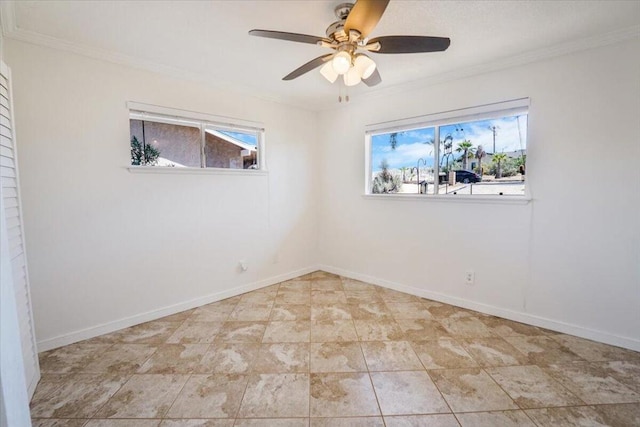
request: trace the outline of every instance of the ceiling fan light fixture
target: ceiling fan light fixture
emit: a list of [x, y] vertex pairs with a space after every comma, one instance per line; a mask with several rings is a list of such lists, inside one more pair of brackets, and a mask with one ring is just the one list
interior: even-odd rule
[[360, 72], [357, 67], [352, 67], [343, 77], [345, 85], [348, 86], [354, 86], [361, 82], [361, 76]]
[[366, 55], [362, 54], [357, 54], [354, 63], [354, 68], [358, 69], [360, 75], [362, 79], [366, 79], [370, 77], [376, 69], [376, 65], [374, 61]]
[[327, 62], [320, 70], [321, 75], [327, 79], [330, 83], [334, 83], [337, 79], [339, 75], [334, 69], [332, 63], [333, 62]]
[[350, 69], [352, 64], [351, 63], [351, 56], [349, 52], [345, 51], [341, 51], [336, 53], [333, 58], [331, 62], [334, 71], [339, 75], [343, 75], [347, 73]]

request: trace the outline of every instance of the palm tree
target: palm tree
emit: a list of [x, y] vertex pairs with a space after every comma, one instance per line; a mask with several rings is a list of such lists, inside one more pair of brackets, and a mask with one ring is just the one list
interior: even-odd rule
[[494, 153], [492, 160], [496, 165], [496, 177], [497, 179], [501, 178], [502, 174], [501, 167], [502, 163], [507, 160], [507, 154], [503, 153], [496, 153], [495, 155]]
[[478, 145], [478, 146], [475, 153], [475, 157], [478, 161], [478, 168], [477, 166], [478, 173], [481, 177], [483, 175], [482, 166], [482, 160], [485, 156], [486, 158], [486, 153], [483, 148], [482, 145]]
[[462, 159], [462, 169], [467, 171], [467, 167], [468, 163], [467, 160], [473, 157], [475, 150], [472, 143], [468, 140], [464, 140], [458, 144], [458, 146], [456, 149], [457, 152], [463, 152]]
[[402, 178], [403, 182], [406, 182], [406, 174], [409, 170], [409, 168], [404, 166], [400, 168], [400, 170], [402, 174]]

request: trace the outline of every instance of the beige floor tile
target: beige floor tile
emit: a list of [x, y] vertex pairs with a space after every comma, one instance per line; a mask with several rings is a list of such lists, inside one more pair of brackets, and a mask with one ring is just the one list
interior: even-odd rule
[[264, 334], [266, 328], [267, 322], [253, 322], [233, 321], [229, 321], [224, 323], [222, 327], [216, 336], [215, 341], [230, 342], [260, 342]]
[[352, 318], [350, 310], [348, 304], [336, 303], [334, 304], [320, 304], [316, 305], [314, 304], [311, 308], [311, 320], [315, 321], [332, 320], [348, 320]]
[[604, 370], [607, 374], [631, 389], [640, 394], [640, 361], [615, 361], [611, 362], [606, 362], [594, 363], [593, 366], [596, 366]]
[[265, 321], [269, 319], [273, 307], [273, 303], [263, 304], [252, 303], [250, 304], [243, 304], [241, 303], [236, 306], [234, 310], [229, 316], [228, 320], [249, 321], [259, 321], [263, 320]]
[[198, 367], [195, 368], [195, 373], [204, 374], [221, 373], [234, 374], [249, 373], [252, 369], [253, 364], [260, 350], [260, 343], [232, 343], [216, 342], [210, 346], [204, 355]]
[[207, 343], [213, 342], [216, 335], [221, 329], [223, 324], [222, 322], [207, 322], [191, 321], [187, 320], [181, 324], [179, 328], [168, 338], [166, 342], [172, 344], [184, 344]]
[[310, 304], [311, 299], [310, 292], [306, 291], [279, 291], [277, 295], [275, 300], [275, 304], [279, 305], [288, 304]]
[[165, 344], [158, 347], [154, 354], [139, 368], [138, 373], [141, 374], [188, 374], [193, 372], [199, 366], [201, 361], [209, 346], [208, 344]]
[[189, 318], [188, 320], [197, 321], [225, 321], [234, 309], [239, 299], [234, 302], [230, 302], [226, 300], [221, 301], [196, 308]]
[[[42, 384], [45, 392], [34, 396], [31, 402], [31, 416], [35, 418], [90, 418], [112, 396], [116, 393], [127, 380], [129, 376], [106, 374], [75, 374], [63, 376], [52, 376], [44, 378], [40, 381], [50, 384]], [[56, 378], [64, 381], [56, 384]]]
[[266, 343], [271, 342], [310, 342], [310, 321], [270, 321], [268, 324], [262, 341]]
[[315, 279], [337, 279], [341, 277], [338, 275], [320, 270], [316, 270], [318, 271], [313, 272], [308, 275], [312, 280]]
[[163, 317], [160, 319], [157, 319], [164, 322], [182, 322], [188, 319], [195, 311], [195, 309], [191, 309], [187, 310]]
[[165, 419], [161, 422], [160, 427], [231, 427], [235, 424], [233, 419], [182, 419], [184, 420], [176, 419], [172, 420], [168, 419]]
[[360, 345], [356, 342], [328, 342], [326, 343], [312, 343], [310, 357], [310, 372], [366, 372], [367, 368]]
[[426, 369], [444, 369], [467, 368], [479, 366], [476, 362], [458, 342], [450, 338], [440, 338], [440, 339], [424, 341], [415, 341], [411, 343], [414, 350]]
[[298, 374], [288, 373], [286, 374], [264, 374], [252, 375], [246, 388], [238, 416], [242, 418], [252, 418], [259, 417], [272, 418], [309, 417], [309, 374]]
[[517, 405], [511, 399], [491, 378], [487, 373], [480, 369], [471, 369], [441, 370], [428, 371], [433, 380], [451, 408], [455, 412], [466, 412], [489, 411], [518, 409]]
[[188, 379], [190, 375], [158, 375], [146, 374], [144, 375], [134, 375], [107, 402], [96, 414], [95, 418], [161, 418], [166, 414], [174, 400]]
[[264, 418], [262, 419], [238, 419], [234, 425], [234, 427], [309, 427], [309, 418], [282, 418], [278, 419], [274, 418]]
[[346, 417], [344, 418], [311, 418], [310, 423], [310, 427], [384, 427], [384, 423], [382, 417]]
[[345, 304], [347, 303], [345, 291], [327, 290], [312, 290], [311, 295], [311, 303], [312, 305], [340, 303]]
[[148, 344], [155, 345], [164, 343], [180, 326], [183, 322], [173, 322], [153, 321], [131, 327], [114, 333], [114, 342], [125, 343], [129, 343]]
[[393, 320], [393, 316], [391, 311], [386, 304], [382, 303], [362, 303], [358, 304], [353, 304], [349, 306], [353, 319], [362, 320], [372, 320], [379, 321], [385, 319]]
[[329, 279], [313, 280], [311, 283], [311, 287], [312, 291], [320, 290], [323, 291], [343, 291], [342, 282], [339, 278], [333, 278]]
[[639, 353], [492, 316], [319, 271], [301, 277], [40, 354], [42, 376], [31, 402], [34, 427], [204, 427], [258, 426], [279, 427], [383, 427], [415, 426], [429, 427], [478, 426], [483, 427], [532, 426], [531, 417], [541, 426], [605, 425], [617, 427], [640, 426], [640, 357]]
[[593, 407], [603, 419], [607, 425], [617, 427], [636, 426], [640, 426], [640, 403], [633, 403], [629, 404], [621, 404], [599, 405]]
[[433, 301], [425, 300], [420, 301], [426, 306], [429, 312], [430, 312], [434, 319], [451, 319], [472, 316], [474, 315], [474, 312], [458, 307]]
[[[262, 291], [264, 292], [257, 291], [251, 292], [243, 295], [237, 307], [239, 306], [258, 305], [272, 305], [275, 300], [278, 291], [274, 289], [275, 290], [269, 291]], [[258, 319], [245, 319], [248, 320], [260, 320]]]
[[347, 303], [351, 305], [364, 304], [383, 304], [384, 302], [377, 292], [373, 291], [344, 291], [347, 299]]
[[392, 303], [411, 302], [415, 302], [420, 301], [419, 297], [414, 296], [409, 294], [388, 289], [381, 288], [377, 290], [380, 296], [381, 296], [385, 303]]
[[380, 416], [377, 400], [368, 374], [364, 373], [312, 373], [311, 378], [311, 417], [335, 417], [358, 416]]
[[281, 282], [277, 292], [296, 291], [309, 291], [310, 293], [311, 287], [311, 280], [297, 280], [293, 279], [295, 280], [290, 280], [285, 282]]
[[342, 284], [345, 291], [357, 291], [376, 292], [379, 288], [376, 286], [368, 283], [353, 279], [346, 278], [342, 278]]
[[513, 366], [509, 367], [488, 368], [486, 371], [517, 404], [521, 408], [533, 408], [583, 405], [584, 403], [572, 393], [548, 375], [538, 366]]
[[311, 322], [311, 342], [333, 342], [356, 341], [359, 339], [358, 338], [353, 321], [349, 320], [338, 320], [334, 321], [327, 321]]
[[273, 308], [269, 320], [274, 321], [291, 321], [310, 320], [311, 314], [311, 309], [309, 305], [303, 304], [286, 304], [280, 305], [276, 304]]
[[161, 421], [159, 419], [153, 420], [145, 420], [123, 419], [92, 419], [87, 422], [83, 427], [158, 427]]
[[440, 319], [439, 321], [451, 335], [457, 338], [466, 338], [497, 337], [479, 318], [472, 316], [467, 316], [465, 317]]
[[192, 375], [186, 383], [173, 403], [167, 414], [167, 418], [232, 418], [236, 416], [249, 376], [237, 374], [214, 374], [212, 375]]
[[550, 337], [582, 358], [590, 362], [609, 361], [622, 361], [627, 360], [640, 362], [640, 353], [633, 351], [596, 342], [573, 336], [562, 334], [557, 334]]
[[441, 338], [442, 337], [451, 337], [447, 331], [439, 322], [425, 319], [399, 319], [397, 322], [403, 332], [406, 339], [410, 341], [417, 341]]
[[354, 324], [360, 341], [379, 341], [402, 340], [406, 338], [400, 327], [395, 321], [383, 319], [381, 320], [354, 320]]
[[153, 355], [157, 347], [145, 344], [116, 344], [112, 345], [107, 349], [102, 352], [95, 355], [80, 371], [90, 373], [134, 373]]
[[489, 412], [469, 413], [457, 414], [457, 417], [460, 422], [462, 427], [481, 427], [485, 426], [489, 427], [535, 427], [535, 425], [527, 415], [525, 412], [518, 410], [512, 411], [503, 411]]
[[385, 416], [384, 419], [387, 427], [459, 427], [459, 424], [456, 420], [455, 416], [451, 414], [434, 414], [432, 415], [415, 415], [393, 416]]
[[458, 340], [465, 349], [476, 361], [481, 366], [509, 366], [530, 364], [529, 358], [502, 338], [474, 338]]
[[554, 408], [531, 409], [524, 412], [534, 421], [537, 426], [542, 427], [579, 426], [599, 427], [601, 426], [605, 427], [608, 426], [601, 415], [592, 407], [588, 406], [582, 406], [578, 407]]
[[365, 342], [361, 343], [362, 349], [369, 371], [391, 371], [414, 370], [422, 370], [424, 367], [415, 353], [409, 342], [405, 341], [386, 341], [384, 342], [377, 341], [373, 342]]
[[486, 316], [479, 319], [494, 333], [502, 337], [517, 336], [530, 336], [541, 335], [543, 334], [541, 329], [534, 326], [529, 325], [513, 321], [492, 316]]
[[277, 343], [275, 344], [262, 344], [259, 354], [254, 364], [252, 373], [285, 373], [290, 372], [309, 373], [309, 343]]
[[448, 406], [442, 397], [426, 371], [404, 371], [402, 372], [381, 372], [371, 373], [371, 377], [381, 410], [383, 415], [426, 414], [451, 412]]
[[505, 337], [504, 339], [512, 345], [518, 350], [529, 357], [531, 363], [539, 365], [557, 364], [583, 361], [583, 359], [571, 351], [566, 347], [560, 344], [549, 337], [545, 336], [533, 336], [529, 337]]
[[422, 303], [418, 302], [392, 303], [388, 302], [387, 301], [386, 305], [392, 313], [393, 317], [396, 319], [433, 319], [432, 315]]
[[546, 368], [546, 372], [585, 402], [588, 404], [631, 403], [640, 402], [640, 395], [624, 385], [613, 377], [599, 364], [593, 364], [586, 362], [560, 365], [553, 365]]
[[32, 427], [83, 427], [87, 423], [88, 419], [32, 419]]
[[42, 373], [56, 373], [60, 374], [78, 372], [84, 369], [87, 364], [106, 351], [113, 345], [109, 343], [90, 343], [80, 342], [48, 351], [39, 354], [39, 359], [40, 369]]

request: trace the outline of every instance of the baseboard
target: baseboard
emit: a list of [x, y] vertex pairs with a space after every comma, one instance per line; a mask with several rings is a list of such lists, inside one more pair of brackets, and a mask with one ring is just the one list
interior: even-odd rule
[[636, 351], [640, 351], [640, 340], [620, 336], [567, 323], [522, 312], [502, 308], [461, 298], [409, 286], [327, 265], [320, 265], [318, 269], [331, 273], [414, 295], [432, 300], [473, 310], [503, 318], [536, 326], [551, 330], [576, 336], [587, 339]]
[[118, 320], [105, 323], [37, 342], [38, 352], [42, 352], [116, 331], [125, 328], [157, 319], [214, 302], [249, 292], [310, 273], [319, 269], [316, 265], [297, 270], [219, 292], [200, 297], [176, 304]]

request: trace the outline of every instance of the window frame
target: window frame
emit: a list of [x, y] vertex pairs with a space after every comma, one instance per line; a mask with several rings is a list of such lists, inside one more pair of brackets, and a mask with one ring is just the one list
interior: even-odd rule
[[[530, 99], [528, 97], [477, 106], [424, 115], [367, 125], [365, 127], [365, 165], [364, 198], [392, 199], [452, 201], [513, 203], [517, 204], [528, 203], [531, 199], [530, 188], [525, 183], [524, 195], [477, 195], [455, 194], [439, 194], [439, 185], [438, 180], [434, 180], [434, 194], [404, 194], [400, 193], [384, 194], [377, 194], [372, 192], [373, 175], [372, 154], [372, 137], [376, 135], [420, 129], [434, 128], [434, 141], [440, 141], [440, 127], [460, 123], [497, 118], [525, 113], [529, 114]], [[439, 177], [440, 167], [439, 163], [440, 149], [440, 144], [434, 142], [434, 175]], [[529, 144], [528, 125], [527, 127], [527, 154]], [[526, 160], [530, 160], [529, 155]]]
[[[155, 173], [220, 174], [263, 175], [267, 173], [265, 150], [265, 129], [262, 123], [239, 119], [160, 106], [129, 101], [127, 105], [129, 120], [144, 120], [153, 122], [198, 128], [200, 132], [200, 167], [173, 167], [138, 165], [128, 165], [127, 169], [131, 172]], [[207, 167], [205, 153], [206, 129], [212, 129], [218, 131], [226, 131], [251, 133], [256, 135], [256, 159], [257, 169]]]

